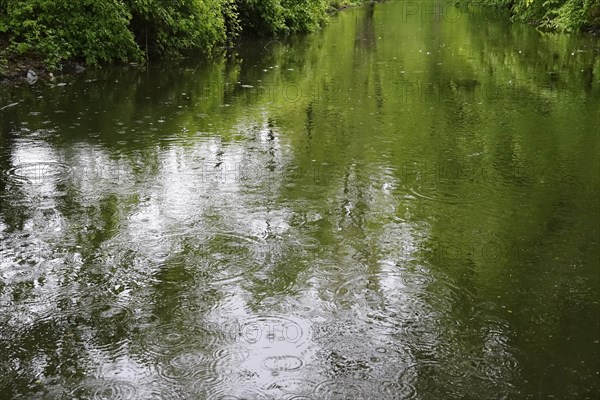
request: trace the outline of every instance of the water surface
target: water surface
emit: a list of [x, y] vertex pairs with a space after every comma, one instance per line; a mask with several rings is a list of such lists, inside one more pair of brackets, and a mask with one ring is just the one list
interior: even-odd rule
[[196, 61], [86, 72], [51, 84], [0, 88], [0, 397], [10, 399], [564, 399], [596, 399], [600, 390], [599, 221], [600, 43], [597, 38], [543, 33], [485, 9], [458, 9], [442, 2], [390, 2], [344, 11], [321, 33], [284, 39], [246, 41], [230, 56], [212, 63]]

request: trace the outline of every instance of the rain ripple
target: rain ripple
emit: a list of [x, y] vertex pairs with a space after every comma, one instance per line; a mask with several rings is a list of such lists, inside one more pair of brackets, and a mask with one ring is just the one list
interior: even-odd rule
[[137, 390], [135, 386], [128, 382], [117, 380], [109, 380], [99, 379], [97, 380], [90, 380], [79, 386], [69, 393], [69, 397], [72, 399], [108, 400], [124, 400], [135, 399], [137, 395]]
[[314, 389], [314, 399], [325, 400], [339, 400], [344, 399], [360, 400], [367, 399], [365, 387], [360, 383], [353, 381], [349, 381], [337, 379], [333, 379], [321, 383]]
[[32, 184], [55, 183], [63, 182], [68, 179], [71, 173], [71, 168], [66, 164], [58, 162], [36, 162], [20, 163], [4, 172], [13, 180]]

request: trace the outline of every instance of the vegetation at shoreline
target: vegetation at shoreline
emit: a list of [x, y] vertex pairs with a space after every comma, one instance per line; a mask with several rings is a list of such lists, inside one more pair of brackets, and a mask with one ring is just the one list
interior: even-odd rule
[[[210, 57], [220, 53], [242, 35], [275, 36], [316, 30], [326, 22], [331, 11], [366, 2], [370, 0], [92, 0], [91, 0], [0, 0], [0, 78], [21, 76], [29, 67], [49, 71], [67, 71], [79, 63], [89, 65], [117, 63], [142, 63], [150, 59], [177, 58], [193, 52]], [[457, 0], [460, 4], [497, 6], [511, 9], [514, 19], [534, 23], [545, 29], [571, 32], [584, 31], [600, 32], [600, 0]]]
[[364, 2], [364, 0], [180, 0], [175, 2], [163, 0], [0, 0], [0, 78], [6, 71], [11, 59], [37, 59], [39, 64], [51, 70], [60, 70], [65, 62], [76, 61], [91, 65], [111, 63], [140, 63], [147, 59], [165, 57], [172, 58], [181, 56], [192, 51], [211, 56], [220, 51], [241, 35], [277, 35], [299, 32], [310, 32], [316, 30], [327, 20], [329, 11]]
[[497, 6], [510, 9], [514, 19], [517, 20], [536, 24], [540, 28], [558, 31], [573, 32], [588, 31], [600, 33], [600, 0], [474, 0], [458, 0], [462, 4], [468, 4]]

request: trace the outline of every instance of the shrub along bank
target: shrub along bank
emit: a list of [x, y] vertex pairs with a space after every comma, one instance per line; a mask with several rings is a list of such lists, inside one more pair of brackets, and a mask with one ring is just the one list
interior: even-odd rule
[[120, 62], [124, 63], [141, 62], [149, 58], [168, 57], [178, 57], [189, 51], [201, 52], [209, 56], [222, 49], [242, 34], [269, 35], [314, 31], [328, 19], [328, 11], [348, 5], [358, 4], [366, 0], [123, 0], [0, 0], [0, 77], [5, 72], [11, 59], [35, 58], [51, 70], [60, 68], [64, 62], [74, 60], [91, 65]]
[[[220, 51], [241, 35], [260, 35], [271, 36], [299, 32], [309, 32], [318, 29], [327, 19], [330, 11], [365, 2], [369, 0], [0, 0], [0, 78], [11, 75], [22, 75], [31, 65], [52, 71], [64, 68], [74, 61], [90, 65], [113, 63], [139, 63], [149, 59], [179, 57], [190, 51], [200, 52], [209, 57]], [[455, 0], [464, 4], [485, 4], [510, 8], [515, 19], [536, 23], [543, 28], [568, 31], [600, 31], [600, 0]]]
[[459, 0], [459, 3], [468, 4], [483, 4], [504, 7], [510, 9], [514, 19], [521, 21], [533, 23], [544, 29], [569, 32], [588, 31], [595, 33], [600, 33], [600, 0]]

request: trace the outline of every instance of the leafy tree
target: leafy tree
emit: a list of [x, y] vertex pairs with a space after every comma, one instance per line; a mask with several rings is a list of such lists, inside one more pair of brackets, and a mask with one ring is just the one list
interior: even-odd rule
[[593, 29], [600, 29], [600, 0], [484, 0], [475, 2], [470, 0], [458, 0], [462, 3], [472, 3], [499, 6], [509, 8], [513, 15], [514, 19], [523, 21], [536, 23], [539, 27], [569, 32]]
[[[49, 68], [58, 68], [66, 60], [81, 60], [88, 64], [96, 64], [116, 62], [138, 62], [151, 56], [164, 57], [179, 57], [190, 51], [197, 51], [209, 56], [244, 32], [265, 35], [274, 35], [317, 30], [326, 19], [329, 6], [342, 4], [341, 0], [0, 0], [0, 33], [9, 37], [11, 51], [18, 54], [30, 54], [42, 56]], [[363, 0], [350, 0], [357, 3]]]
[[7, 0], [4, 4], [6, 15], [3, 19], [3, 27], [9, 33], [12, 47], [18, 53], [32, 52], [42, 54], [51, 67], [56, 67], [62, 60], [80, 58], [91, 65], [102, 62], [138, 60], [142, 54], [134, 41], [132, 32], [127, 28], [132, 15], [125, 5], [117, 0], [104, 0], [100, 1], [90, 0], [71, 1], [67, 0]]
[[153, 0], [128, 0], [128, 5], [133, 15], [131, 26], [137, 40], [148, 52], [152, 51], [164, 56], [180, 56], [184, 51], [198, 49], [208, 53], [212, 52], [215, 46], [225, 43], [227, 30], [225, 24], [224, 12], [232, 11], [226, 7], [228, 1], [218, 0], [181, 0], [175, 1]]

